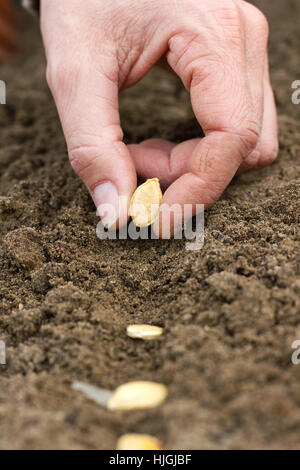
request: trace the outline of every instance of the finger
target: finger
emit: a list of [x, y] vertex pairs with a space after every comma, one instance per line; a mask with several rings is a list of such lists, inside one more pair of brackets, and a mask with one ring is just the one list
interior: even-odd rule
[[264, 77], [264, 113], [263, 128], [258, 148], [260, 155], [259, 161], [257, 163], [257, 168], [261, 168], [273, 162], [277, 158], [279, 149], [278, 132], [278, 122], [276, 105], [273, 90], [271, 84], [269, 67], [268, 54], [266, 53]]
[[172, 234], [176, 232], [185, 218], [185, 207], [191, 206], [191, 211], [186, 212], [194, 215], [204, 208], [208, 207], [218, 199], [227, 185], [232, 179], [241, 163], [246, 149], [252, 147], [256, 139], [256, 134], [249, 131], [248, 136], [246, 133], [239, 135], [231, 133], [219, 131], [215, 131], [208, 134], [196, 147], [188, 163], [188, 170], [168, 188], [164, 195], [162, 208], [159, 221], [155, 224], [154, 231], [163, 238], [167, 238]]
[[277, 158], [279, 149], [278, 134], [278, 128], [277, 113], [273, 90], [269, 81], [265, 85], [265, 102], [264, 123], [260, 142], [258, 148], [260, 155], [260, 157], [256, 165], [256, 168], [262, 168], [270, 164]]
[[171, 150], [176, 146], [176, 144], [170, 141], [165, 140], [161, 139], [149, 139], [140, 143], [141, 147], [159, 150], [168, 153], [166, 154], [170, 154]]
[[248, 171], [262, 168], [272, 163], [278, 157], [278, 132], [277, 113], [273, 91], [269, 82], [265, 84], [264, 111], [263, 125], [259, 142], [256, 148], [242, 164], [238, 170], [238, 174]]
[[190, 157], [200, 139], [192, 139], [177, 145], [173, 143], [159, 139], [154, 139], [145, 141], [138, 145], [132, 145], [128, 146], [136, 168], [139, 178], [146, 179], [155, 177], [159, 178], [163, 189], [167, 188], [174, 181], [187, 171], [187, 165]]
[[238, 173], [255, 169], [259, 169], [272, 163], [277, 158], [279, 146], [278, 139], [278, 124], [277, 113], [274, 95], [270, 81], [268, 59], [266, 56], [265, 66], [264, 83], [264, 109], [262, 130], [258, 144], [255, 150], [242, 164], [238, 171]]
[[[243, 162], [237, 173], [249, 170], [260, 168], [274, 160], [278, 151], [277, 125], [277, 116], [274, 98], [270, 83], [268, 57], [267, 51], [268, 29], [268, 24], [263, 14], [254, 6], [246, 2], [242, 2], [241, 12], [244, 19], [244, 24], [246, 31], [246, 42], [249, 83], [258, 118], [261, 125], [261, 131], [257, 146], [254, 150]], [[263, 27], [266, 30], [264, 35], [259, 35], [259, 28]], [[265, 49], [264, 56], [256, 52]]]
[[78, 66], [74, 68], [74, 59], [71, 64], [67, 59], [63, 67], [59, 66], [53, 67], [49, 61], [48, 80], [55, 99], [67, 142], [71, 165], [86, 185], [90, 192], [100, 215], [107, 226], [112, 226], [117, 217], [119, 227], [127, 222], [128, 207], [131, 196], [136, 186], [136, 174], [133, 161], [127, 148], [122, 141], [123, 137], [120, 122], [118, 104], [118, 70], [111, 57], [101, 57], [101, 70], [94, 65], [83, 67], [84, 60], [78, 60]]

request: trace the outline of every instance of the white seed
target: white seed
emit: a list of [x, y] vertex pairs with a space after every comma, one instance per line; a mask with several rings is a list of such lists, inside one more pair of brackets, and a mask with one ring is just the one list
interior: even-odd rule
[[162, 384], [144, 381], [134, 381], [122, 385], [117, 388], [112, 397], [108, 399], [107, 408], [111, 410], [129, 410], [153, 408], [158, 406], [163, 403], [168, 394], [167, 388]]
[[149, 179], [143, 184], [137, 188], [133, 195], [130, 203], [129, 214], [134, 222], [138, 227], [146, 227], [150, 225], [155, 221], [158, 216], [160, 208], [162, 201], [162, 193], [159, 181], [156, 177], [152, 179]]
[[131, 434], [126, 434], [120, 437], [117, 444], [117, 450], [163, 450], [163, 447], [158, 439], [150, 435], [142, 434], [137, 434], [133, 433]]
[[127, 328], [127, 335], [132, 338], [136, 339], [149, 340], [155, 339], [159, 337], [163, 334], [163, 328], [156, 326], [149, 325], [145, 324], [138, 324], [134, 325], [129, 325]]

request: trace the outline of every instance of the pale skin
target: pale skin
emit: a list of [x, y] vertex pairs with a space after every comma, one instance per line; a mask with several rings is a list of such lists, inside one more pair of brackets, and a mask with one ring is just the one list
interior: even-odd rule
[[[278, 154], [277, 115], [269, 75], [267, 47], [268, 39], [268, 23], [263, 14], [253, 6], [242, 0], [119, 0], [110, 1], [104, 0], [65, 0], [61, 2], [53, 0], [42, 0], [41, 5], [41, 24], [47, 59], [47, 79], [58, 109], [67, 143], [71, 165], [87, 187], [101, 213], [101, 204], [113, 204], [120, 213], [117, 225], [123, 225], [127, 220], [127, 208], [119, 205], [119, 196], [125, 197], [128, 204], [137, 184], [137, 176], [143, 179], [158, 177], [164, 190], [163, 204], [203, 204], [206, 208], [218, 199], [236, 173], [252, 169], [259, 169], [273, 162]], [[205, 132], [205, 138], [188, 140], [179, 144], [157, 139], [148, 140], [136, 145], [125, 146], [119, 117], [118, 100], [120, 91], [134, 85], [161, 59], [166, 60], [172, 70], [179, 76], [189, 93], [195, 115]], [[179, 211], [172, 221], [176, 228], [181, 221]], [[160, 216], [163, 221], [165, 213], [163, 208]]]

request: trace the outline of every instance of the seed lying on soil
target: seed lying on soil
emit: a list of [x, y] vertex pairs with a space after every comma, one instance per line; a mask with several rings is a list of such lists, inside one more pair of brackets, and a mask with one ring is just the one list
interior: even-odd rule
[[144, 381], [134, 381], [122, 385], [117, 388], [112, 397], [108, 399], [107, 408], [111, 410], [129, 410], [153, 408], [158, 406], [164, 402], [168, 394], [167, 388], [162, 384]]
[[127, 335], [132, 338], [136, 339], [149, 340], [155, 339], [159, 337], [163, 334], [163, 328], [156, 326], [149, 325], [145, 324], [138, 324], [134, 325], [129, 325], [127, 328]]
[[117, 450], [164, 450], [159, 440], [154, 437], [150, 435], [142, 434], [137, 434], [131, 433], [133, 434], [126, 434], [120, 437], [117, 444]]
[[152, 224], [156, 219], [158, 217], [160, 206], [162, 202], [162, 193], [159, 181], [157, 177], [152, 179], [148, 179], [147, 181], [137, 188], [133, 195], [130, 203], [129, 214], [134, 222], [138, 227], [146, 227]]

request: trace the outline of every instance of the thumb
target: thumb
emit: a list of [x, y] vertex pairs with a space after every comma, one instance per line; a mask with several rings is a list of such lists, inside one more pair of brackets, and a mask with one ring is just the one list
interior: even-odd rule
[[86, 185], [93, 199], [104, 224], [109, 227], [115, 224], [122, 226], [127, 222], [128, 216], [127, 208], [132, 194], [136, 186], [136, 173], [134, 165], [126, 145], [122, 142], [123, 134], [121, 130], [118, 103], [118, 68], [111, 57], [101, 57], [101, 67], [97, 66], [91, 61], [90, 65], [82, 66], [87, 61], [86, 56], [83, 61], [70, 61], [71, 65], [66, 65], [59, 67], [48, 64], [47, 78], [56, 103], [67, 142], [70, 161], [73, 168]]

